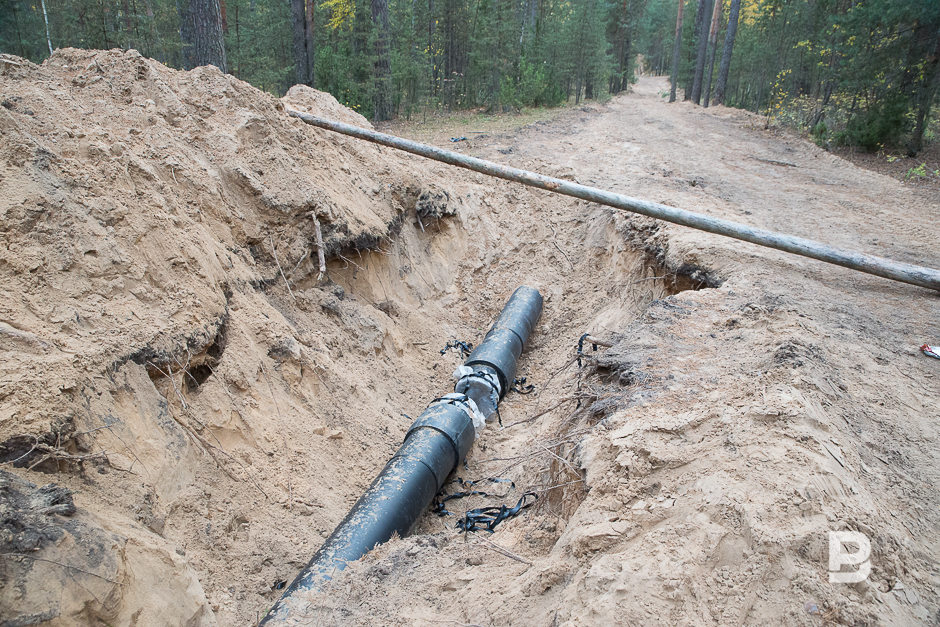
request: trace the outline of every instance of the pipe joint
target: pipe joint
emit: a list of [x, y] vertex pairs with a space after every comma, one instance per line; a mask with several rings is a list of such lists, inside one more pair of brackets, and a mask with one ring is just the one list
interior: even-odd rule
[[527, 286], [521, 286], [513, 294], [505, 307], [478, 347], [470, 355], [464, 365], [469, 367], [484, 366], [491, 368], [497, 373], [500, 385], [500, 398], [504, 397], [514, 382], [518, 360], [542, 311], [543, 299], [538, 290]]
[[492, 415], [497, 412], [498, 404], [501, 397], [501, 389], [499, 376], [496, 370], [486, 365], [478, 364], [474, 366], [460, 366], [454, 371], [455, 385], [455, 393], [463, 394], [473, 400], [485, 420], [489, 420]]
[[454, 451], [455, 459], [453, 464], [442, 470], [445, 477], [461, 463], [470, 449], [475, 438], [474, 413], [479, 413], [465, 395], [447, 395], [460, 398], [445, 398], [438, 399], [429, 406], [410, 427], [405, 438], [406, 443], [418, 431], [424, 429], [431, 429], [444, 435], [448, 440]]
[[403, 536], [411, 532], [422, 512], [427, 508], [450, 474], [463, 462], [473, 443], [477, 429], [486, 423], [478, 407], [480, 403], [493, 411], [507, 388], [512, 385], [518, 357], [541, 312], [542, 299], [536, 290], [523, 286], [514, 293], [506, 308], [478, 348], [457, 372], [456, 391], [434, 400], [410, 427], [401, 447], [265, 617], [262, 625], [302, 618], [310, 608], [306, 592], [316, 588], [377, 545], [387, 541], [396, 534]]

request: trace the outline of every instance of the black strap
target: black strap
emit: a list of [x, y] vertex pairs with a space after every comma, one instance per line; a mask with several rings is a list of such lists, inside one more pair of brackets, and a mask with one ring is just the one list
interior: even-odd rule
[[527, 377], [521, 377], [515, 379], [513, 383], [512, 390], [520, 394], [526, 395], [532, 393], [535, 389], [535, 384], [527, 384]]
[[469, 357], [469, 356], [473, 350], [473, 343], [462, 341], [454, 339], [455, 340], [448, 341], [444, 348], [440, 350], [440, 354], [444, 355], [451, 349], [458, 350], [464, 358]]
[[442, 517], [450, 515], [453, 515], [452, 512], [448, 511], [444, 505], [447, 501], [454, 500], [476, 495], [477, 496], [491, 496], [491, 495], [483, 491], [472, 490], [474, 491], [468, 491], [458, 492], [435, 500], [431, 511]]
[[429, 406], [433, 405], [437, 403], [441, 403], [470, 408], [469, 403], [469, 397], [462, 393], [454, 392], [453, 394], [458, 394], [461, 398], [438, 397], [432, 400], [429, 404]]
[[456, 386], [463, 380], [469, 378], [474, 378], [483, 380], [485, 382], [495, 391], [497, 387], [497, 383], [498, 379], [495, 375], [491, 375], [484, 372], [473, 371], [469, 374], [463, 376], [455, 382], [454, 388], [456, 393]]
[[[482, 496], [500, 498], [505, 498], [509, 494], [491, 494], [481, 490], [467, 490], [443, 496], [440, 492], [436, 497], [431, 511], [442, 517], [454, 514], [447, 510], [444, 504], [448, 501], [455, 500], [472, 496]], [[470, 488], [476, 485], [484, 483], [510, 483], [510, 491], [515, 489], [515, 483], [509, 479], [490, 477], [477, 480], [465, 480], [458, 477], [443, 486], [442, 490], [448, 486], [455, 483], [465, 488]]]
[[[585, 333], [579, 338], [577, 346], [577, 355], [578, 357], [577, 361], [579, 368], [582, 366], [582, 360], [584, 344], [585, 339], [589, 337], [591, 333]], [[593, 343], [591, 345], [594, 352], [598, 351], [598, 345]]]
[[492, 533], [497, 525], [505, 520], [515, 517], [534, 503], [538, 497], [535, 492], [526, 492], [513, 507], [501, 505], [497, 507], [484, 507], [467, 511], [463, 517], [456, 522], [456, 527], [465, 532], [484, 530]]

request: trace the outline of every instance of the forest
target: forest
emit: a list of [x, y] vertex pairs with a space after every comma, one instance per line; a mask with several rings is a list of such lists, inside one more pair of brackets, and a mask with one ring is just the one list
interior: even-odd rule
[[940, 1], [929, 0], [369, 0], [0, 0], [0, 51], [40, 61], [59, 47], [134, 49], [169, 66], [186, 69], [209, 63], [268, 92], [281, 94], [298, 82], [332, 93], [339, 101], [378, 121], [430, 111], [481, 108], [502, 111], [605, 99], [628, 88], [638, 70], [672, 77], [670, 101], [680, 98], [705, 106], [715, 103], [747, 109], [808, 133], [821, 145], [851, 145], [874, 151], [888, 145], [902, 148], [913, 156], [934, 136], [937, 115], [932, 107], [940, 81]]

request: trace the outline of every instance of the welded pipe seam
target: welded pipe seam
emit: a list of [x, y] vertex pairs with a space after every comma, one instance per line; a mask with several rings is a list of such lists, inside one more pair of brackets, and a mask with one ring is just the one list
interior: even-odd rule
[[308, 124], [488, 175], [588, 201], [606, 205], [704, 231], [791, 253], [893, 280], [940, 291], [940, 270], [896, 261], [848, 249], [833, 247], [813, 240], [779, 233], [611, 192], [548, 176], [507, 166], [351, 125], [288, 109], [286, 113]]

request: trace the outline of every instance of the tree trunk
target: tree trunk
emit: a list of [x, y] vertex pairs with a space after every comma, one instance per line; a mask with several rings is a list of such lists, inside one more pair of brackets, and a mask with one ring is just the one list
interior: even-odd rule
[[706, 59], [706, 73], [703, 100], [703, 106], [707, 108], [709, 106], [709, 102], [716, 50], [717, 46], [717, 39], [721, 15], [722, 0], [715, 0], [710, 29]]
[[290, 0], [293, 26], [293, 52], [295, 68], [295, 79], [297, 84], [304, 84], [312, 87], [314, 79], [314, 38], [312, 18], [313, 0]]
[[434, 4], [433, 0], [428, 0], [428, 33], [427, 52], [429, 56], [431, 66], [430, 79], [430, 96], [436, 96], [438, 92], [438, 67], [437, 56], [434, 50], [433, 41], [433, 35], [436, 24], [436, 20], [434, 16]]
[[50, 30], [45, 2], [45, 0], [40, 0], [43, 16], [45, 27], [46, 42], [47, 42], [49, 53], [51, 56], [53, 53], [53, 47], [51, 41]]
[[179, 17], [179, 31], [182, 44], [181, 49], [181, 64], [184, 69], [191, 69], [196, 66], [194, 56], [194, 51], [193, 42], [195, 36], [193, 30], [193, 22], [188, 0], [176, 0], [176, 6]]
[[695, 31], [696, 35], [696, 58], [691, 94], [691, 98], [696, 104], [700, 104], [702, 87], [702, 81], [705, 64], [706, 51], [708, 40], [708, 20], [707, 15], [710, 11], [712, 4], [711, 0], [699, 0], [698, 10], [696, 18], [696, 27]]
[[614, 52], [617, 63], [617, 71], [611, 76], [610, 89], [611, 93], [618, 93], [626, 89], [629, 82], [628, 72], [630, 50], [629, 31], [627, 22], [628, 16], [628, 0], [621, 0], [620, 6], [616, 16], [617, 21], [615, 35]]
[[132, 14], [130, 6], [129, 0], [122, 0], [122, 19], [124, 27], [125, 43], [125, 49], [134, 49], [140, 46], [139, 45], [135, 45], [133, 35], [134, 31], [131, 19]]
[[305, 0], [290, 0], [292, 23], [292, 34], [293, 56], [295, 71], [295, 82], [298, 84], [307, 84], [308, 70], [306, 47], [305, 21], [304, 17], [305, 11]]
[[669, 102], [675, 102], [676, 97], [679, 63], [681, 48], [683, 17], [683, 13], [685, 0], [678, 0], [678, 6], [672, 64], [671, 77], [671, 84]]
[[940, 31], [934, 30], [935, 41], [932, 54], [928, 56], [923, 72], [923, 79], [917, 87], [915, 98], [916, 107], [915, 124], [907, 151], [909, 156], [914, 156], [923, 149], [923, 136], [926, 129], [932, 103], [940, 84]]
[[306, 0], [305, 5], [305, 25], [308, 73], [308, 85], [315, 88], [315, 12], [316, 4], [315, 0]]
[[205, 65], [214, 65], [226, 73], [227, 68], [219, 0], [179, 0], [177, 6], [180, 16], [180, 33], [183, 46], [183, 54], [184, 68], [189, 69]]
[[718, 104], [724, 104], [725, 94], [738, 21], [740, 9], [741, 0], [731, 0], [730, 13], [726, 33], [723, 52], [720, 64], [715, 94], [715, 102]]
[[618, 82], [618, 92], [628, 89], [631, 79], [629, 74], [630, 64], [630, 59], [632, 52], [632, 46], [631, 33], [629, 27], [625, 27], [626, 30], [622, 44]]
[[390, 120], [392, 112], [391, 89], [391, 77], [389, 51], [389, 42], [390, 32], [387, 0], [371, 0], [371, 6], [372, 20], [376, 30], [375, 45], [374, 78], [375, 83], [373, 116], [376, 121]]
[[17, 55], [26, 58], [26, 52], [24, 47], [19, 19], [16, 9], [16, 2], [12, 2], [10, 6], [14, 21], [19, 54]]

